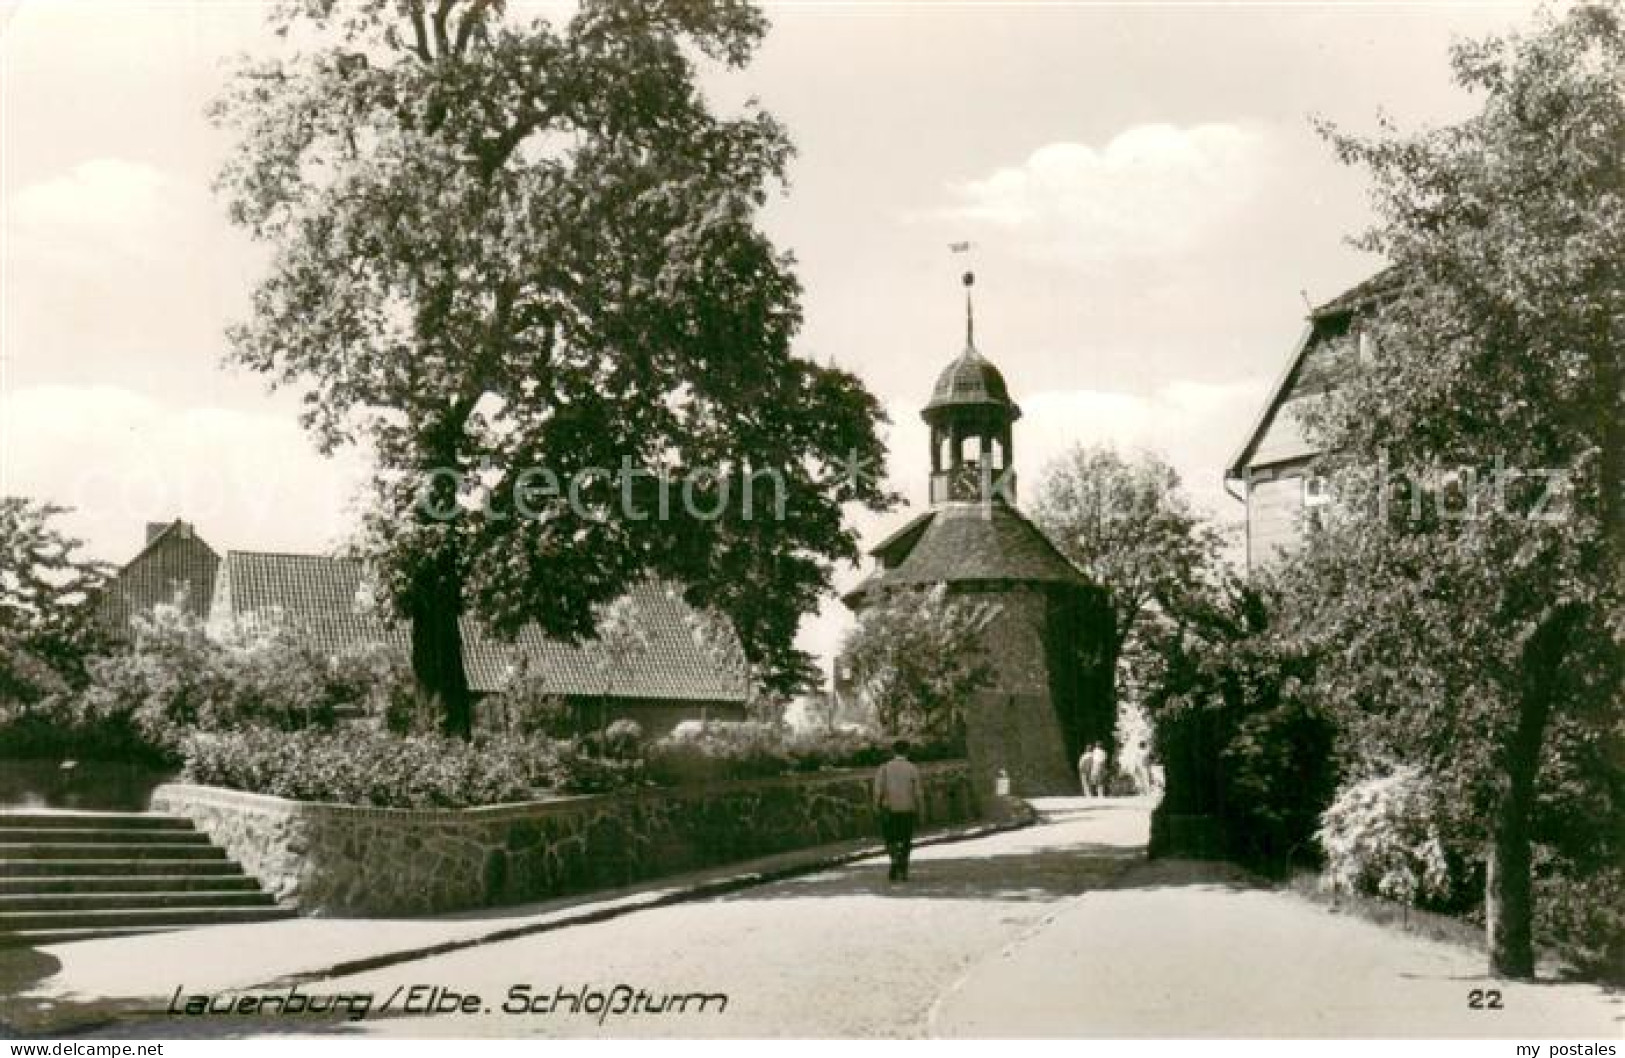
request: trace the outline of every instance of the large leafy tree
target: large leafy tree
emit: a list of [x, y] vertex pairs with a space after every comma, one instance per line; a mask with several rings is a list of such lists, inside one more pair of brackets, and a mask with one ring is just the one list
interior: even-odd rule
[[1177, 472], [1153, 452], [1125, 456], [1112, 447], [1076, 445], [1046, 467], [1038, 488], [1034, 516], [1051, 540], [1107, 593], [1112, 621], [1104, 644], [1106, 672], [1112, 674], [1112, 692], [1117, 692], [1119, 672], [1143, 685], [1148, 662], [1146, 635], [1151, 624], [1166, 615], [1176, 600], [1209, 581], [1217, 570], [1223, 539], [1190, 505]]
[[999, 611], [998, 603], [970, 595], [952, 595], [944, 584], [892, 591], [865, 608], [842, 643], [841, 658], [852, 683], [884, 731], [958, 742], [965, 738], [966, 706], [975, 692], [989, 686], [995, 673], [983, 645], [983, 633]]
[[853, 376], [791, 355], [800, 316], [792, 261], [759, 231], [755, 214], [782, 180], [792, 149], [781, 127], [754, 105], [731, 117], [712, 112], [696, 82], [698, 62], [741, 68], [766, 30], [761, 13], [743, 0], [586, 0], [565, 23], [509, 15], [503, 0], [283, 0], [273, 18], [288, 52], [243, 66], [214, 111], [238, 144], [219, 178], [234, 219], [276, 250], [247, 321], [231, 333], [233, 359], [305, 392], [305, 421], [324, 450], [365, 443], [379, 466], [366, 544], [412, 629], [413, 667], [422, 685], [443, 702], [448, 730], [467, 732], [470, 707], [458, 619], [468, 613], [505, 632], [533, 622], [557, 637], [591, 636], [595, 609], [651, 574], [683, 582], [690, 602], [727, 613], [751, 658], [779, 685], [793, 685], [808, 665], [792, 643], [800, 617], [827, 588], [831, 560], [856, 558], [856, 542], [840, 511], [848, 500], [880, 505], [878, 405]]
[[85, 682], [85, 658], [105, 645], [94, 609], [112, 572], [111, 567], [78, 554], [82, 545], [54, 523], [67, 509], [19, 496], [4, 496], [0, 498], [0, 702], [34, 703], [52, 692], [76, 688]]
[[1316, 696], [1317, 659], [1292, 632], [1283, 617], [1280, 592], [1266, 573], [1245, 582], [1232, 575], [1205, 579], [1168, 598], [1166, 607], [1144, 633], [1144, 702], [1166, 770], [1166, 790], [1153, 815], [1150, 848], [1152, 855], [1227, 855], [1269, 871], [1283, 871], [1310, 853], [1320, 813], [1331, 801], [1338, 776], [1333, 754], [1334, 722]]
[[1531, 828], [1541, 791], [1555, 776], [1548, 744], [1554, 728], [1618, 739], [1625, 649], [1625, 415], [1625, 24], [1618, 3], [1580, 4], [1528, 35], [1459, 45], [1452, 55], [1456, 79], [1484, 97], [1483, 111], [1459, 124], [1404, 135], [1389, 127], [1373, 139], [1330, 133], [1342, 157], [1371, 171], [1380, 221], [1363, 244], [1391, 259], [1400, 278], [1391, 301], [1364, 324], [1376, 338], [1374, 360], [1316, 417], [1338, 503], [1308, 550], [1298, 578], [1311, 636], [1321, 645], [1320, 685], [1347, 718], [1355, 775], [1418, 763], [1479, 826], [1487, 869], [1486, 904], [1491, 971], [1516, 978], [1533, 974]]

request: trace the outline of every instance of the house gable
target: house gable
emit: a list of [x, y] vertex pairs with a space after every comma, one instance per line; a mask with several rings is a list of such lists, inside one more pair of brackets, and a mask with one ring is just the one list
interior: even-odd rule
[[1242, 481], [1247, 512], [1247, 563], [1254, 570], [1276, 555], [1293, 549], [1301, 542], [1305, 484], [1322, 449], [1306, 430], [1306, 415], [1359, 369], [1362, 355], [1359, 318], [1392, 297], [1398, 286], [1398, 274], [1390, 267], [1312, 311], [1310, 318], [1254, 425], [1224, 473], [1226, 482]]
[[188, 613], [201, 618], [208, 614], [215, 589], [215, 582], [221, 560], [218, 554], [198, 536], [189, 522], [177, 520], [153, 530], [145, 547], [119, 571], [103, 597], [98, 609], [99, 617], [108, 634], [119, 641], [129, 638], [131, 622], [137, 615], [149, 612], [156, 606], [179, 602]]

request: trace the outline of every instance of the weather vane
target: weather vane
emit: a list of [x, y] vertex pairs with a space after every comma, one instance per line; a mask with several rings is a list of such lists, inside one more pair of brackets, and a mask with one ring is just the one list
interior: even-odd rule
[[[967, 339], [966, 344], [967, 350], [974, 348], [974, 326], [972, 296], [971, 291], [975, 281], [974, 272], [968, 270], [963, 273], [962, 282], [966, 290], [966, 331]], [[949, 243], [950, 253], [968, 253], [972, 248], [972, 243], [968, 241]]]

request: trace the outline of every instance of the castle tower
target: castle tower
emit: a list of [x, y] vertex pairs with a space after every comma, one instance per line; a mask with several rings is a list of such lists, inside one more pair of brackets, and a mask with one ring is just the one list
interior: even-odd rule
[[999, 770], [1008, 772], [1017, 795], [1059, 795], [1079, 792], [1073, 761], [1090, 741], [1109, 745], [1115, 720], [1101, 660], [1109, 618], [1103, 594], [1016, 507], [1014, 425], [1021, 414], [999, 369], [976, 349], [971, 291], [973, 276], [966, 274], [966, 349], [940, 372], [921, 416], [930, 427], [930, 506], [871, 550], [877, 568], [844, 599], [857, 612], [892, 592], [946, 584], [952, 594], [995, 602], [998, 613], [982, 634], [981, 655], [993, 670], [993, 680], [965, 706], [967, 751], [979, 784], [989, 791]]

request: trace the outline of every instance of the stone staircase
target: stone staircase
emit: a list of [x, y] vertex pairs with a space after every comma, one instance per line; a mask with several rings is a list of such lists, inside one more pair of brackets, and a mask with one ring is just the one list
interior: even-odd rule
[[146, 813], [4, 811], [0, 813], [0, 947], [52, 943], [197, 926], [264, 921], [294, 916], [295, 910], [280, 906], [186, 818]]

